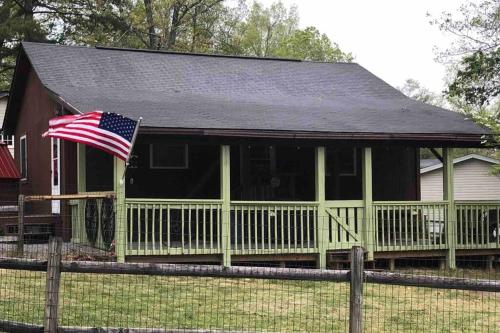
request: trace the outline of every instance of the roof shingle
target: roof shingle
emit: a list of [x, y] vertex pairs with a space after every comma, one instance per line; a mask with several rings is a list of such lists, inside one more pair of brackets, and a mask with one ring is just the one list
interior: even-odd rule
[[156, 128], [221, 129], [326, 132], [337, 133], [483, 134], [485, 130], [465, 119], [463, 115], [419, 102], [408, 98], [362, 67], [353, 63], [326, 63], [233, 57], [225, 57], [97, 48], [75, 47], [33, 43], [23, 43], [24, 49], [43, 84], [47, 88], [82, 112], [98, 109], [122, 114], [133, 118], [144, 117], [142, 126]]

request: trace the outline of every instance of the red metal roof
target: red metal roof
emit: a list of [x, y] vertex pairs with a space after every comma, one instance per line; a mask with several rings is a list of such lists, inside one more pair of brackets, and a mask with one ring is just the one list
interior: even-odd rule
[[0, 179], [19, 179], [20, 175], [18, 170], [14, 162], [14, 160], [6, 144], [0, 144]]

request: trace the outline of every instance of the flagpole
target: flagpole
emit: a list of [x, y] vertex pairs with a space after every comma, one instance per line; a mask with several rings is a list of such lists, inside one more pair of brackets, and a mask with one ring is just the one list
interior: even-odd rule
[[126, 160], [125, 162], [125, 166], [124, 171], [122, 177], [120, 181], [120, 185], [123, 185], [125, 180], [126, 171], [129, 165], [129, 162], [135, 142], [137, 137], [140, 124], [143, 118], [141, 117], [139, 117], [137, 121], [136, 127], [135, 127], [131, 142], [130, 150]]

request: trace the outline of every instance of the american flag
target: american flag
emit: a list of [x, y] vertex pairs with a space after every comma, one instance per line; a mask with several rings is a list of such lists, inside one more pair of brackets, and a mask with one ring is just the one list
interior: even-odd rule
[[126, 117], [113, 113], [98, 111], [93, 111], [79, 115], [69, 115], [57, 117], [49, 120], [49, 130], [43, 134], [43, 137], [52, 137], [85, 144], [104, 151], [127, 161], [131, 149], [133, 137], [137, 122]]

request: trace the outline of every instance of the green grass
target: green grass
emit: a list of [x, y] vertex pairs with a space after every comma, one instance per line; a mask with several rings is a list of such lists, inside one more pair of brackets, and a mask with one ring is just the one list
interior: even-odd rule
[[[279, 332], [346, 332], [348, 327], [349, 287], [347, 283], [308, 282], [247, 279], [231, 279], [176, 277], [155, 277], [119, 275], [73, 274], [63, 273], [61, 285], [60, 314], [60, 324], [66, 326], [188, 328], [222, 329]], [[500, 295], [491, 293], [431, 289], [425, 288], [386, 286], [366, 284], [364, 295], [364, 318], [365, 332], [498, 332], [500, 325]], [[0, 270], [0, 319], [42, 324], [43, 316], [45, 274], [38, 272]], [[479, 273], [482, 278], [498, 278], [498, 274]], [[459, 276], [479, 276], [474, 272], [460, 272]]]

